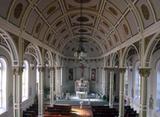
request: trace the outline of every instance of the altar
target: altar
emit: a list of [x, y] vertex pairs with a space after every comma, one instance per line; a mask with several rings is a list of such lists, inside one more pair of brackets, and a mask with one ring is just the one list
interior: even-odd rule
[[76, 80], [75, 83], [75, 88], [76, 96], [80, 98], [80, 99], [84, 99], [88, 97], [87, 96], [89, 91], [89, 84], [88, 80], [87, 80], [79, 79], [81, 80]]

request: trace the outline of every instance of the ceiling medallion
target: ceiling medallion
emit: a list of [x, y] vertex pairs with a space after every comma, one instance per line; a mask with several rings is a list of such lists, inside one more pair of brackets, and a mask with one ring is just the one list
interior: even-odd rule
[[23, 4], [22, 3], [18, 3], [15, 8], [14, 11], [14, 16], [17, 20], [19, 18], [22, 12], [23, 8]]
[[150, 16], [150, 14], [148, 8], [145, 4], [142, 4], [141, 6], [141, 10], [143, 15], [146, 20], [148, 20]]
[[75, 2], [80, 3], [88, 3], [92, 0], [74, 0]]
[[39, 32], [41, 27], [41, 23], [38, 23], [35, 30], [35, 33], [38, 33]]
[[49, 8], [47, 12], [47, 15], [51, 14], [56, 8], [57, 7], [53, 6]]
[[79, 32], [83, 32], [83, 33], [88, 31], [84, 29], [79, 29]]
[[77, 21], [82, 22], [88, 22], [90, 20], [88, 18], [84, 16], [81, 16], [77, 18]]
[[116, 16], [118, 15], [117, 11], [112, 7], [107, 8], [111, 11], [110, 12]]
[[128, 35], [129, 33], [128, 26], [127, 28], [126, 24], [123, 24], [123, 28], [126, 34]]

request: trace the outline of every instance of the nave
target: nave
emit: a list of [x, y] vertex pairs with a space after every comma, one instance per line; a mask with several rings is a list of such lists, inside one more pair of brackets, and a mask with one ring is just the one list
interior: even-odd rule
[[[92, 114], [101, 117], [108, 113], [108, 116], [114, 116], [123, 117], [127, 116], [132, 117], [130, 115], [142, 117], [159, 117], [160, 113], [160, 25], [160, 0], [0, 0], [0, 117], [23, 117], [23, 112], [34, 108], [33, 116], [44, 117], [48, 105], [52, 107], [51, 111], [59, 110], [69, 103], [69, 110], [73, 110], [79, 108], [82, 102], [71, 97], [76, 95], [81, 99], [87, 99], [82, 105], [86, 106]], [[86, 96], [92, 94], [95, 96], [94, 101]], [[55, 109], [53, 105], [61, 105], [63, 106]], [[92, 106], [107, 106], [105, 107], [98, 107], [100, 110]], [[96, 99], [101, 100], [96, 102]]]

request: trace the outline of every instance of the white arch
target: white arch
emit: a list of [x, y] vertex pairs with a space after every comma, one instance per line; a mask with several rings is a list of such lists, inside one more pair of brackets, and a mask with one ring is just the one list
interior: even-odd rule
[[158, 31], [152, 38], [147, 47], [144, 57], [144, 61], [149, 67], [150, 65], [151, 56], [158, 42], [158, 40], [160, 40], [160, 39], [155, 39], [157, 38], [157, 37], [160, 33], [160, 31]]
[[140, 56], [138, 50], [136, 46], [132, 44], [132, 45], [129, 46], [124, 49], [126, 50], [124, 50], [122, 58], [123, 62], [122, 64], [125, 66], [127, 61], [127, 58], [126, 58], [131, 48], [133, 48], [136, 52], [139, 59], [140, 61]]
[[7, 44], [7, 46], [9, 49], [8, 53], [9, 51], [10, 54], [13, 67], [14, 66], [18, 66], [19, 65], [19, 61], [17, 49], [13, 41], [13, 40], [9, 34], [4, 30], [0, 28], [0, 35], [3, 40], [4, 38], [4, 40]]
[[[37, 60], [38, 65], [42, 66], [43, 64], [42, 57], [39, 47], [31, 43], [27, 46], [27, 47], [25, 51], [25, 54], [29, 54], [35, 57]], [[32, 49], [36, 52], [34, 53], [30, 53], [29, 49]]]

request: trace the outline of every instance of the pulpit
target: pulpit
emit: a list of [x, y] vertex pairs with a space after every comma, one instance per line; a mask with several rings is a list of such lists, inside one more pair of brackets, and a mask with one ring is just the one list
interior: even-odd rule
[[76, 80], [75, 83], [75, 88], [76, 96], [80, 98], [81, 99], [87, 98], [87, 95], [89, 91], [89, 84], [88, 80], [79, 79], [81, 80]]

